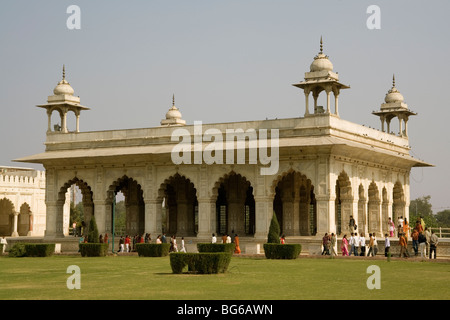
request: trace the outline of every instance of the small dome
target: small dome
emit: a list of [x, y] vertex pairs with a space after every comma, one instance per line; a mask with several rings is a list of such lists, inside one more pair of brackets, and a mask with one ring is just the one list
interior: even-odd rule
[[310, 72], [322, 71], [324, 70], [328, 71], [332, 71], [333, 69], [333, 65], [326, 55], [322, 53], [319, 53], [314, 59], [314, 60], [310, 66]]
[[64, 78], [63, 80], [59, 82], [57, 86], [55, 87], [53, 91], [55, 95], [73, 95], [74, 91], [74, 90], [70, 85]]
[[179, 110], [174, 106], [172, 106], [166, 114], [166, 119], [181, 119], [182, 117], [182, 116]]
[[386, 103], [401, 102], [405, 101], [404, 100], [404, 98], [402, 94], [394, 87], [386, 94], [385, 101]]

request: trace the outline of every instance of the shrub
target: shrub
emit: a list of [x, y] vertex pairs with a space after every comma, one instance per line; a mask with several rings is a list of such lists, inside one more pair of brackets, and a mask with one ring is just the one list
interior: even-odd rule
[[137, 251], [139, 256], [148, 257], [163, 257], [168, 255], [169, 254], [170, 244], [168, 243], [155, 244], [149, 243], [137, 243], [136, 245], [136, 249]]
[[235, 244], [233, 243], [205, 243], [197, 243], [197, 248], [199, 252], [227, 252], [231, 254], [233, 254], [233, 253], [235, 249]]
[[264, 249], [265, 255], [267, 259], [296, 259], [299, 255], [301, 251], [301, 245], [299, 244], [281, 244], [269, 243], [265, 243], [264, 245]]
[[29, 244], [24, 244], [25, 248], [25, 252], [27, 257], [47, 257], [52, 256], [55, 250], [55, 244], [43, 244], [37, 243], [39, 244], [35, 244], [27, 243]]
[[90, 243], [99, 243], [99, 235], [97, 226], [96, 221], [94, 216], [92, 216], [90, 221], [89, 224], [88, 234], [87, 237], [88, 237], [87, 242]]
[[79, 246], [82, 257], [95, 257], [106, 256], [109, 246], [107, 243], [80, 243]]
[[271, 222], [269, 229], [268, 238], [268, 243], [280, 243], [279, 237], [280, 235], [280, 227], [275, 212], [273, 212], [273, 214]]
[[182, 273], [186, 266], [188, 266], [188, 271], [195, 273], [204, 274], [223, 273], [227, 271], [229, 264], [231, 260], [231, 254], [226, 252], [203, 252], [199, 253], [170, 253], [170, 262], [173, 273], [179, 274]]
[[16, 243], [9, 251], [9, 257], [24, 257], [26, 256], [25, 245], [22, 243]]

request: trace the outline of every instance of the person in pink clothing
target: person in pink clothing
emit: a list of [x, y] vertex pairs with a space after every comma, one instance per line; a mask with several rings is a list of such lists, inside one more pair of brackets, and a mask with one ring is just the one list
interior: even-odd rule
[[347, 236], [346, 234], [343, 236], [341, 248], [342, 252], [342, 255], [345, 256], [349, 256], [348, 247], [348, 243]]

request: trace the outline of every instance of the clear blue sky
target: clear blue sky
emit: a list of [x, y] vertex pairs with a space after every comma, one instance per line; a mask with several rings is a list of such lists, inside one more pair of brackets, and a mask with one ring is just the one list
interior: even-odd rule
[[[157, 126], [171, 105], [172, 94], [175, 93], [176, 103], [188, 123], [198, 120], [208, 123], [303, 116], [304, 110], [304, 94], [292, 84], [302, 80], [319, 48], [320, 35], [324, 40], [324, 51], [330, 58], [342, 82], [352, 87], [341, 93], [339, 107], [341, 118], [380, 129], [380, 121], [371, 112], [379, 107], [391, 85], [392, 73], [396, 74], [396, 84], [409, 107], [419, 115], [409, 120], [409, 133], [413, 156], [436, 165], [436, 168], [414, 168], [411, 173], [411, 199], [430, 194], [434, 212], [450, 207], [450, 137], [448, 133], [450, 74], [449, 55], [450, 1], [372, 1], [228, 0], [92, 1], [74, 1], [2, 1], [0, 5], [0, 135], [0, 165], [43, 167], [12, 162], [11, 160], [43, 151], [47, 121], [45, 111], [34, 106], [44, 103], [61, 77], [62, 64], [66, 64], [66, 77], [83, 103], [92, 109], [81, 115], [81, 131], [88, 131]], [[77, 4], [81, 10], [81, 30], [69, 30], [66, 25], [68, 5]], [[381, 10], [381, 30], [369, 30], [366, 25], [368, 5], [377, 4]], [[72, 119], [68, 129], [75, 129]]]

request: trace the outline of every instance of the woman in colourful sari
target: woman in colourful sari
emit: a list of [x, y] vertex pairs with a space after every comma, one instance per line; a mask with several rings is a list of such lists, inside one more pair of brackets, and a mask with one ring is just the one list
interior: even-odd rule
[[395, 227], [394, 223], [390, 217], [388, 223], [388, 228], [390, 237], [394, 237], [394, 233]]
[[342, 255], [345, 256], [349, 256], [348, 247], [348, 243], [347, 236], [346, 234], [343, 236], [341, 248], [342, 252]]
[[240, 254], [241, 252], [241, 250], [239, 246], [239, 238], [237, 234], [235, 234], [234, 243], [235, 241], [235, 248], [234, 253], [236, 254]]

